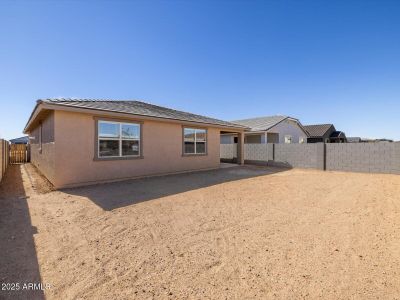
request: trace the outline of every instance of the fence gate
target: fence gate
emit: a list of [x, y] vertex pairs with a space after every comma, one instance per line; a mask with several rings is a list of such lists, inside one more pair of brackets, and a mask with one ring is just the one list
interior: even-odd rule
[[9, 155], [10, 153], [10, 158], [9, 160], [11, 164], [16, 164], [25, 163], [30, 161], [30, 149], [29, 144], [10, 144], [10, 150]]

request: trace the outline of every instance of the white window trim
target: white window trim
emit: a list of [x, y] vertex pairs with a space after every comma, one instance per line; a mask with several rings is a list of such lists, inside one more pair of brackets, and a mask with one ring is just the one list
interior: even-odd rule
[[[128, 122], [109, 121], [103, 120], [98, 120], [97, 126], [98, 130], [97, 135], [97, 157], [100, 159], [115, 158], [136, 157], [140, 157], [141, 155], [141, 132], [142, 128], [140, 123]], [[117, 156], [101, 156], [100, 153], [100, 141], [102, 140], [110, 140], [119, 141], [119, 155]], [[100, 137], [100, 123], [118, 124], [119, 126], [119, 137]], [[138, 147], [139, 147], [137, 155], [122, 155], [122, 141], [138, 141]], [[122, 125], [135, 125], [139, 126], [139, 138], [127, 138], [122, 136]]]
[[[285, 144], [291, 144], [292, 142], [292, 136], [290, 135], [285, 135]], [[287, 142], [287, 138], [288, 140], [291, 142]]]
[[[207, 129], [199, 128], [184, 127], [183, 130], [183, 154], [186, 155], [207, 155], [207, 141], [208, 133]], [[192, 130], [194, 130], [194, 153], [186, 153], [185, 150], [185, 137], [184, 132], [185, 134], [185, 129]], [[205, 147], [205, 151], [203, 152], [197, 153], [197, 131], [205, 131], [205, 140], [203, 141], [199, 141], [199, 143], [204, 143]]]

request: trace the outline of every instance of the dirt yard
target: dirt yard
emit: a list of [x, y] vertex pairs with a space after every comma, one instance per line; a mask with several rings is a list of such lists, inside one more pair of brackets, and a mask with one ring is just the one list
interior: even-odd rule
[[52, 192], [30, 165], [12, 166], [0, 188], [0, 229], [1, 253], [0, 276], [1, 282], [42, 282], [52, 286], [43, 292], [1, 291], [0, 298], [55, 299], [275, 299], [400, 299], [400, 176], [326, 172], [307, 170], [284, 170], [256, 167], [242, 167], [130, 181]]

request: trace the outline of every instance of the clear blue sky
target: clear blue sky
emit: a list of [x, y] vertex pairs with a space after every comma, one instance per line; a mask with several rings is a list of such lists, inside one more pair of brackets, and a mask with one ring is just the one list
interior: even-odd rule
[[38, 98], [61, 97], [139, 99], [178, 109], [228, 120], [276, 114], [284, 114], [299, 118], [303, 124], [320, 123], [333, 123], [350, 136], [400, 138], [400, 1], [266, 1], [6, 1], [0, 2], [0, 134], [5, 139], [19, 136]]

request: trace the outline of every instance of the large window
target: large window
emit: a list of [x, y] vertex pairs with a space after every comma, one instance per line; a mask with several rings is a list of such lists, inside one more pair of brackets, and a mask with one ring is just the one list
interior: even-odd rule
[[98, 121], [98, 157], [102, 158], [113, 157], [119, 157], [140, 156], [140, 139], [141, 135], [140, 133], [141, 129], [140, 124], [130, 123], [124, 123], [108, 121]]
[[206, 146], [207, 140], [207, 132], [205, 129], [185, 128], [184, 129], [184, 150], [184, 154], [206, 154], [207, 144]]

